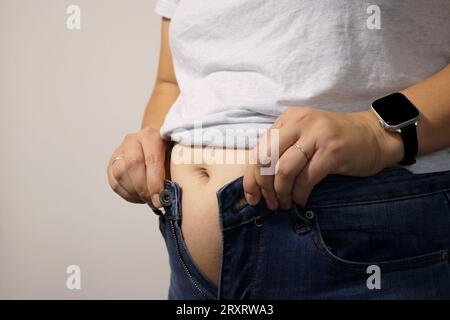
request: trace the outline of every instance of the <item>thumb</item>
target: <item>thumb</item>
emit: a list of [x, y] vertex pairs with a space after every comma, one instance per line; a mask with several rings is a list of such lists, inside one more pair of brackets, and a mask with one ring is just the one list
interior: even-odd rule
[[157, 208], [161, 208], [161, 204], [159, 200], [159, 193], [164, 189], [165, 171], [165, 163], [166, 143], [160, 136], [158, 130], [149, 128], [150, 129], [144, 129], [141, 136], [141, 143], [145, 159], [146, 173], [147, 185], [153, 206]]

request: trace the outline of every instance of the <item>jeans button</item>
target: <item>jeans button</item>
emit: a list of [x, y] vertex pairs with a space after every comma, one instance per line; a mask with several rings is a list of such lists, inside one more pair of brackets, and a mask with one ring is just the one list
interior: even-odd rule
[[172, 192], [171, 192], [168, 190], [163, 190], [159, 195], [159, 199], [162, 206], [166, 207], [171, 205], [173, 200], [173, 197]]
[[313, 216], [315, 216], [313, 211], [308, 210], [308, 211], [305, 212], [304, 215], [306, 219], [311, 220], [315, 217]]

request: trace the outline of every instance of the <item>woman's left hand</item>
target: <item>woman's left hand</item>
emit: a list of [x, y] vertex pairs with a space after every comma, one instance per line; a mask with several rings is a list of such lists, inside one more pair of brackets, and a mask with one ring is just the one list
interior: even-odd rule
[[[340, 113], [306, 107], [288, 107], [268, 131], [253, 150], [254, 162], [248, 166], [244, 178], [244, 188], [246, 200], [249, 204], [254, 205], [259, 202], [262, 195], [265, 199], [268, 207], [272, 210], [279, 208], [289, 209], [294, 202], [304, 207], [314, 186], [329, 174], [338, 174], [361, 177], [374, 175], [386, 167], [401, 161], [403, 154], [403, 143], [399, 134], [388, 132], [378, 125], [378, 119], [370, 110], [348, 113]], [[261, 174], [268, 161], [278, 161], [272, 174]], [[270, 140], [273, 135], [277, 131], [279, 139]], [[275, 154], [278, 148], [277, 160], [272, 158]]]

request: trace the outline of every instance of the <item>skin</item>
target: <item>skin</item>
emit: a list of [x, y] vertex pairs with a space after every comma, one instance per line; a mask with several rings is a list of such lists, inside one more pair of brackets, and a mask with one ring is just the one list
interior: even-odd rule
[[[256, 164], [249, 164], [244, 174], [244, 188], [247, 201], [251, 204], [256, 204], [263, 195], [271, 209], [288, 208], [295, 202], [302, 206], [306, 206], [307, 200], [315, 185], [329, 174], [335, 173], [353, 176], [370, 176], [389, 166], [399, 162], [403, 156], [403, 145], [399, 133], [391, 133], [379, 127], [377, 119], [369, 109], [360, 112], [344, 113], [331, 112], [302, 106], [288, 107], [269, 130], [280, 129], [280, 156], [277, 174], [261, 176], [260, 168], [265, 159], [260, 159], [259, 154], [271, 154], [270, 146], [259, 143], [256, 149], [261, 151], [255, 155]], [[152, 203], [156, 207], [161, 207], [157, 195], [163, 188], [163, 183], [166, 176], [165, 162], [167, 149], [167, 143], [159, 137], [159, 130], [169, 109], [180, 93], [174, 72], [168, 36], [170, 19], [162, 18], [160, 58], [155, 86], [143, 117], [142, 129], [137, 132], [128, 134], [113, 153], [108, 166], [108, 180], [112, 189], [125, 200], [135, 203]], [[419, 155], [450, 147], [450, 69], [449, 65], [436, 74], [402, 91], [415, 105], [420, 110], [420, 120], [418, 126]], [[309, 161], [293, 144], [300, 143], [310, 156]], [[124, 158], [111, 165], [117, 156]]]
[[[247, 201], [254, 206], [263, 195], [270, 209], [274, 210], [279, 207], [286, 209], [294, 202], [302, 206], [306, 206], [307, 200], [315, 185], [328, 175], [333, 173], [352, 176], [370, 176], [389, 166], [396, 164], [403, 158], [404, 150], [400, 134], [388, 132], [379, 126], [377, 118], [369, 109], [361, 112], [339, 113], [304, 107], [290, 107], [279, 117], [270, 130], [279, 129], [280, 140], [278, 172], [273, 175], [261, 175], [261, 167], [266, 161], [261, 155], [271, 155], [270, 143], [258, 143], [255, 154], [255, 164], [249, 165], [244, 178], [244, 189]], [[417, 127], [418, 137], [418, 154], [422, 155], [445, 148], [450, 147], [450, 79], [450, 64], [432, 77], [402, 91], [420, 111], [420, 120]], [[305, 155], [294, 146], [295, 142], [302, 145], [310, 157], [309, 162]]]
[[219, 281], [221, 234], [219, 220], [219, 208], [216, 193], [223, 185], [243, 175], [248, 161], [249, 150], [243, 149], [224, 149], [224, 157], [245, 159], [245, 162], [232, 164], [216, 163], [201, 161], [192, 164], [178, 163], [174, 160], [177, 155], [187, 154], [194, 158], [200, 159], [207, 152], [209, 148], [193, 147], [176, 144], [172, 150], [170, 165], [171, 180], [177, 182], [181, 189], [181, 201], [182, 221], [181, 226], [184, 240], [191, 256], [208, 279], [217, 286]]
[[[136, 132], [127, 134], [121, 143], [114, 151], [110, 159], [107, 170], [108, 181], [113, 191], [126, 200], [133, 203], [152, 203], [156, 207], [161, 207], [158, 196], [164, 187], [164, 180], [166, 176], [166, 169], [165, 160], [168, 147], [166, 142], [159, 136], [159, 130], [169, 109], [179, 94], [179, 88], [174, 74], [172, 57], [169, 45], [169, 33], [170, 19], [162, 18], [161, 34], [160, 55], [157, 76], [152, 94], [146, 108], [142, 123], [142, 129]], [[116, 161], [112, 161], [117, 157], [124, 159]]]
[[[159, 136], [159, 130], [167, 113], [180, 92], [174, 72], [169, 42], [169, 31], [170, 20], [162, 18], [160, 54], [157, 76], [152, 94], [146, 108], [140, 130], [127, 135], [111, 155], [107, 170], [110, 187], [122, 198], [133, 203], [151, 203], [155, 207], [161, 207], [157, 196], [163, 189], [165, 177], [179, 183], [183, 191], [182, 205], [183, 217], [183, 236], [194, 260], [209, 279], [217, 285], [220, 247], [220, 235], [216, 191], [226, 183], [239, 176], [244, 175], [244, 189], [247, 202], [255, 204], [264, 196], [270, 209], [289, 208], [294, 202], [304, 207], [314, 186], [330, 173], [359, 176], [369, 176], [400, 161], [403, 156], [403, 144], [399, 134], [388, 132], [378, 126], [378, 120], [370, 110], [350, 113], [337, 113], [301, 106], [293, 106], [286, 109], [269, 130], [280, 129], [280, 155], [277, 174], [268, 176], [259, 174], [264, 159], [259, 159], [258, 154], [271, 154], [270, 148], [261, 141], [253, 151], [256, 161], [234, 166], [226, 165], [175, 165], [170, 162], [170, 172], [167, 165], [170, 146]], [[420, 111], [420, 120], [418, 126], [419, 155], [450, 147], [450, 65], [435, 75], [413, 86], [402, 91]], [[311, 159], [307, 160], [304, 154], [293, 145], [297, 142], [304, 147]], [[235, 150], [247, 154], [249, 150]], [[120, 156], [121, 160], [113, 161]]]

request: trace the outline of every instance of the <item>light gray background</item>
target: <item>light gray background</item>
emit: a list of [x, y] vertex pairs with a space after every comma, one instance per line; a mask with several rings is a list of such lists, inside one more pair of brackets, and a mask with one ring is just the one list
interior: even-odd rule
[[[0, 299], [92, 299], [127, 298], [142, 299], [166, 298], [169, 277], [168, 258], [157, 224], [157, 217], [145, 206], [126, 203], [110, 191], [106, 177], [106, 165], [112, 151], [126, 133], [138, 129], [144, 108], [152, 90], [158, 61], [161, 17], [153, 13], [155, 0], [0, 0], [0, 146]], [[66, 267], [72, 264], [80, 265], [82, 272], [82, 290], [66, 290]], [[82, 30], [69, 32], [66, 27], [66, 8], [72, 4], [79, 5], [81, 9]]]

